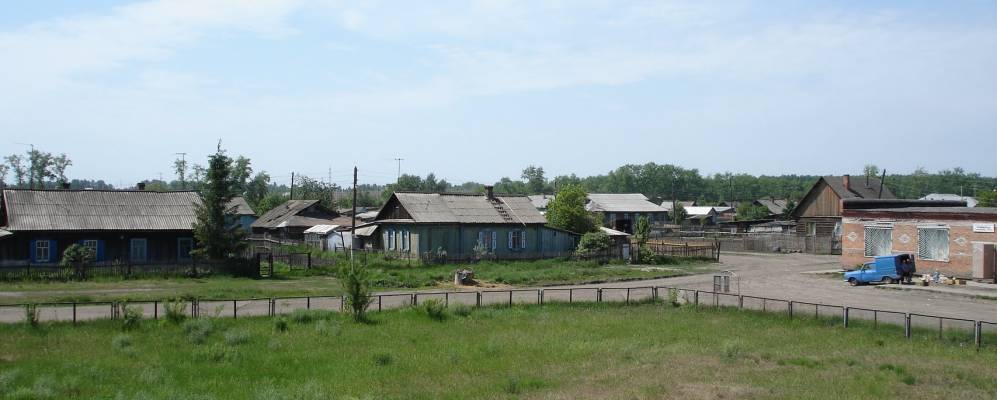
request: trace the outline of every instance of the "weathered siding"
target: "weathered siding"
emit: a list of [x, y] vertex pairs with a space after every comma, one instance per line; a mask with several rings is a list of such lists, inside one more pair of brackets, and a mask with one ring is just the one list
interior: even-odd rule
[[[120, 262], [125, 263], [130, 260], [130, 247], [131, 239], [146, 239], [147, 247], [147, 262], [174, 262], [179, 260], [178, 238], [193, 238], [190, 230], [180, 232], [19, 232], [12, 236], [0, 241], [0, 264], [15, 265], [30, 263], [47, 264], [58, 264], [64, 251], [73, 244], [80, 243], [85, 240], [98, 240], [98, 262]], [[32, 261], [32, 244], [42, 239], [55, 245], [50, 248], [50, 261], [41, 263]]]
[[[491, 244], [491, 235], [495, 233], [495, 245], [491, 252], [498, 259], [538, 258], [562, 256], [570, 254], [577, 244], [577, 236], [569, 233], [552, 229], [539, 225], [455, 224], [397, 224], [383, 223], [380, 229], [381, 246], [384, 250], [419, 255], [437, 253], [440, 249], [445, 250], [449, 259], [468, 259], [474, 257], [474, 248], [478, 243], [479, 233], [486, 231], [489, 245]], [[511, 231], [521, 231], [525, 238], [526, 244], [525, 248], [518, 246], [509, 247], [509, 236]], [[403, 250], [402, 244], [407, 230], [410, 245], [407, 250]], [[394, 248], [388, 245], [391, 238], [396, 242]]]
[[801, 210], [800, 217], [818, 217], [841, 216], [841, 206], [840, 197], [825, 183], [822, 180], [815, 189], [817, 194], [810, 198], [806, 199], [799, 206]]

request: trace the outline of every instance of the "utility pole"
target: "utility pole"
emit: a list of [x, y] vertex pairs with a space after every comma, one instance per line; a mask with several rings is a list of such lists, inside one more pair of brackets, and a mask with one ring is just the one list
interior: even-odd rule
[[398, 170], [396, 182], [396, 184], [399, 179], [400, 181], [401, 169], [401, 161], [405, 160], [402, 158], [396, 158], [393, 160], [397, 161], [398, 165]]
[[353, 173], [353, 192], [352, 209], [351, 232], [351, 250], [357, 242], [355, 235], [356, 221], [357, 194], [357, 168], [355, 165]]
[[294, 194], [295, 174], [296, 173], [292, 172], [291, 177], [290, 196], [290, 198], [288, 199], [293, 200], [294, 198]]

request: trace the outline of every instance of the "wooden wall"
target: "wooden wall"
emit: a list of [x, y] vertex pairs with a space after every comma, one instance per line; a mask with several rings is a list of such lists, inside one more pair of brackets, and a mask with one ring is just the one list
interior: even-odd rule
[[802, 211], [800, 217], [839, 217], [842, 215], [840, 197], [825, 183], [821, 180], [814, 189], [817, 195], [807, 199], [799, 206]]

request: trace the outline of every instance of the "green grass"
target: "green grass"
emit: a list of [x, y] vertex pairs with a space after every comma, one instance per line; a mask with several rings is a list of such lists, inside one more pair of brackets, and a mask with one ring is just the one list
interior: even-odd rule
[[[303, 296], [335, 296], [343, 293], [336, 277], [336, 267], [317, 267], [309, 270], [291, 269], [285, 265], [275, 264], [278, 277], [271, 279], [256, 279], [219, 276], [196, 278], [168, 278], [99, 280], [79, 282], [29, 282], [0, 283], [0, 304], [80, 301], [144, 301], [174, 298], [227, 299]], [[519, 286], [609, 282], [623, 280], [660, 278], [708, 271], [713, 265], [699, 260], [676, 260], [674, 265], [641, 269], [622, 264], [601, 264], [591, 261], [576, 261], [557, 259], [530, 261], [486, 261], [472, 264], [422, 265], [415, 261], [410, 265], [407, 261], [370, 255], [368, 262], [375, 290], [416, 289], [443, 286], [452, 282], [452, 272], [459, 267], [470, 267], [476, 272], [476, 279], [489, 284]], [[322, 253], [329, 257], [343, 258], [342, 254]]]
[[[0, 326], [0, 398], [241, 399], [409, 398], [763, 398], [767, 399], [918, 398], [992, 399], [997, 393], [997, 351], [992, 347], [981, 350], [930, 339], [902, 339], [895, 331], [827, 326], [826, 321], [729, 310], [699, 310], [655, 304], [553, 304], [549, 305], [475, 309], [466, 314], [449, 311], [445, 319], [430, 318], [424, 309], [412, 308], [373, 314], [370, 324], [354, 324], [341, 315], [314, 311], [294, 317], [279, 330], [270, 318], [212, 319], [210, 327], [146, 321], [123, 337], [120, 322], [106, 321], [80, 325], [56, 324], [32, 328], [26, 325]], [[199, 344], [190, 341], [188, 332], [206, 332]]]

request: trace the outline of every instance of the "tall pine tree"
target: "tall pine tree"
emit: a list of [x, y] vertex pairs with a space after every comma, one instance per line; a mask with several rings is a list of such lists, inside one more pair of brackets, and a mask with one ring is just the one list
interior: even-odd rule
[[226, 213], [227, 205], [235, 195], [236, 185], [233, 170], [233, 160], [226, 155], [219, 142], [216, 153], [209, 157], [209, 163], [200, 192], [201, 202], [195, 209], [197, 220], [193, 225], [194, 235], [197, 242], [197, 248], [192, 252], [196, 255], [216, 260], [234, 257], [244, 248], [243, 233], [233, 221], [234, 216]]

